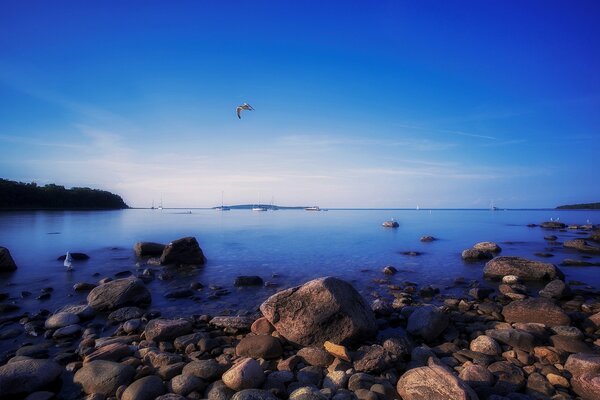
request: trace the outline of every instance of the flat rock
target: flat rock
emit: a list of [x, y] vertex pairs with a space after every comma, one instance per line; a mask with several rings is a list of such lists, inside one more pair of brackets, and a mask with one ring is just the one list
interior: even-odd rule
[[470, 249], [466, 249], [462, 251], [461, 256], [464, 260], [488, 260], [493, 258], [494, 256], [491, 252], [484, 250], [483, 250], [471, 248]]
[[482, 242], [476, 243], [473, 247], [473, 249], [487, 251], [492, 253], [496, 253], [501, 252], [501, 247], [497, 244], [495, 242], [491, 242], [487, 241], [488, 242]]
[[404, 373], [399, 380], [396, 387], [398, 392], [403, 400], [446, 400], [450, 399], [457, 400], [476, 400], [478, 398], [474, 391], [464, 382], [447, 369], [439, 365], [430, 362], [428, 366], [411, 369]]
[[255, 389], [246, 389], [235, 393], [230, 400], [280, 400], [269, 391], [265, 390]]
[[503, 308], [502, 314], [507, 322], [541, 323], [547, 326], [570, 325], [570, 318], [564, 311], [551, 300], [543, 298], [529, 298], [527, 299], [514, 301], [510, 303]]
[[105, 283], [91, 290], [87, 297], [88, 304], [97, 311], [112, 310], [131, 305], [147, 305], [151, 303], [151, 294], [140, 279], [132, 278], [126, 278], [124, 279], [119, 279]]
[[206, 259], [195, 237], [186, 237], [174, 241], [166, 245], [160, 257], [160, 265], [204, 265]]
[[129, 384], [135, 375], [135, 369], [129, 365], [125, 365], [110, 361], [97, 360], [83, 365], [75, 374], [73, 381], [77, 384], [81, 385], [85, 393], [89, 394], [96, 393], [108, 396], [114, 395], [119, 386]]
[[119, 322], [123, 322], [131, 319], [135, 319], [143, 317], [144, 311], [137, 307], [123, 307], [114, 311], [109, 314], [108, 319]]
[[240, 361], [223, 374], [222, 379], [226, 386], [234, 390], [238, 391], [246, 389], [254, 389], [260, 387], [263, 383], [265, 379], [264, 373], [259, 363], [255, 360], [251, 358], [245, 358]]
[[153, 319], [148, 322], [144, 331], [146, 339], [157, 342], [166, 341], [171, 341], [176, 338], [191, 333], [194, 325], [189, 321], [184, 319]]
[[529, 352], [532, 351], [535, 346], [535, 337], [530, 333], [515, 329], [509, 328], [511, 329], [495, 329], [485, 331], [486, 335], [500, 342], [510, 346], [517, 349]]
[[540, 281], [558, 279], [564, 279], [564, 274], [557, 267], [552, 264], [535, 261], [519, 257], [500, 256], [493, 259], [487, 262], [484, 269], [484, 278], [500, 280], [507, 275], [513, 275], [523, 280], [530, 281]]
[[250, 331], [252, 325], [254, 321], [254, 318], [245, 316], [218, 316], [210, 319], [210, 324], [220, 328], [227, 328], [248, 331]]
[[139, 242], [134, 245], [134, 251], [137, 257], [141, 258], [146, 257], [161, 256], [166, 246], [167, 245], [163, 244], [152, 242]]
[[101, 347], [95, 350], [91, 353], [86, 355], [84, 359], [84, 363], [88, 363], [97, 360], [104, 360], [117, 362], [123, 358], [131, 355], [134, 353], [133, 349], [128, 345], [121, 343], [112, 343]]
[[350, 342], [357, 342], [373, 337], [377, 331], [377, 327], [374, 315], [368, 304], [364, 299], [349, 283], [334, 277], [327, 277], [313, 280], [302, 285], [279, 292], [268, 298], [260, 307], [262, 313], [284, 338], [292, 342], [306, 346], [322, 346], [324, 342], [328, 340], [335, 343], [346, 344]]
[[583, 353], [576, 354], [571, 354], [568, 358], [564, 368], [574, 376], [580, 375], [584, 373], [589, 373], [596, 374], [600, 375], [600, 355]]
[[304, 362], [309, 365], [317, 366], [322, 367], [327, 367], [334, 361], [334, 357], [324, 349], [316, 347], [304, 347], [297, 352], [297, 356], [301, 357]]
[[68, 326], [68, 325], [77, 324], [80, 322], [80, 318], [76, 314], [68, 312], [59, 312], [49, 317], [46, 321], [44, 325], [46, 329], [56, 329]]
[[209, 359], [205, 360], [197, 360], [189, 362], [183, 369], [183, 374], [192, 375], [203, 379], [210, 382], [220, 379], [222, 374], [229, 369], [230, 365], [221, 364], [213, 359]]
[[600, 399], [600, 376], [596, 373], [584, 373], [578, 376], [574, 376], [571, 380], [571, 385], [575, 393], [580, 396], [582, 400], [596, 400]]
[[62, 372], [62, 367], [52, 360], [32, 359], [26, 359], [18, 361], [14, 361], [0, 367], [0, 396], [4, 398], [32, 393], [42, 389], [57, 380]]

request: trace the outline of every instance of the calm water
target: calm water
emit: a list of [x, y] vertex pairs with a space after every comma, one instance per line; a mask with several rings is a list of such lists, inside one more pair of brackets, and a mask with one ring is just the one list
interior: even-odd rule
[[[407, 280], [421, 284], [448, 285], [457, 277], [481, 280], [483, 263], [463, 263], [460, 252], [480, 241], [494, 241], [502, 244], [502, 255], [517, 255], [559, 264], [564, 258], [582, 258], [574, 252], [559, 248], [553, 249], [554, 257], [543, 259], [533, 254], [551, 250], [542, 238], [550, 232], [525, 225], [560, 218], [561, 222], [577, 224], [600, 223], [600, 211], [537, 211], [437, 210], [332, 210], [325, 212], [308, 212], [301, 210], [282, 210], [270, 212], [195, 210], [190, 214], [167, 209], [88, 212], [0, 212], [0, 245], [9, 248], [19, 268], [15, 273], [0, 276], [0, 290], [16, 298], [23, 311], [52, 310], [63, 304], [84, 302], [86, 294], [75, 293], [71, 288], [75, 282], [93, 282], [121, 271], [137, 272], [138, 265], [131, 247], [138, 241], [168, 242], [188, 235], [197, 238], [208, 260], [205, 266], [194, 271], [180, 270], [171, 281], [155, 280], [148, 285], [153, 294], [153, 306], [161, 308], [164, 315], [188, 313], [214, 313], [224, 310], [254, 309], [276, 288], [233, 288], [233, 281], [237, 275], [258, 275], [282, 288], [301, 283], [315, 277], [334, 275], [350, 280], [366, 295], [374, 288], [373, 280], [382, 277], [381, 269], [386, 265], [394, 265], [401, 272], [390, 279], [399, 282]], [[187, 287], [191, 281], [228, 288], [232, 293], [217, 300], [207, 300], [211, 289], [200, 291], [200, 301], [184, 300], [171, 301], [164, 298], [164, 293], [173, 288]], [[600, 289], [600, 267], [562, 267], [568, 279], [577, 279]], [[92, 259], [74, 263], [74, 272], [67, 272], [57, 257], [68, 251], [87, 253]], [[41, 301], [34, 299], [44, 287], [54, 287], [50, 300]], [[401, 224], [398, 229], [383, 229], [381, 222], [393, 217]], [[555, 233], [559, 241], [582, 236], [573, 231]], [[420, 243], [422, 235], [432, 235], [440, 239], [431, 243]], [[421, 256], [404, 256], [403, 251], [424, 252]], [[30, 297], [20, 299], [23, 290], [33, 293]]]

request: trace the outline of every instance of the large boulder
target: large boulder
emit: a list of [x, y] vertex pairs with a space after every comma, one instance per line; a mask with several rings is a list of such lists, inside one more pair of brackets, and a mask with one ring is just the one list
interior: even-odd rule
[[502, 313], [507, 322], [540, 323], [549, 326], [557, 326], [570, 325], [570, 317], [557, 305], [553, 301], [546, 298], [528, 298], [528, 299], [513, 301], [504, 307]]
[[363, 297], [348, 283], [335, 277], [325, 277], [310, 281], [301, 286], [288, 289], [277, 293], [267, 299], [260, 307], [263, 314], [282, 336], [292, 342], [306, 346], [322, 346], [325, 341], [344, 344], [352, 342], [356, 342], [373, 337], [377, 330], [377, 326], [373, 312]]
[[134, 245], [134, 251], [137, 257], [144, 257], [161, 256], [166, 246], [166, 245], [158, 243], [150, 242], [139, 242]]
[[577, 238], [579, 239], [568, 240], [564, 242], [563, 246], [569, 248], [575, 249], [579, 251], [589, 253], [600, 254], [600, 247], [593, 246], [588, 243], [585, 239]]
[[140, 279], [132, 278], [125, 278], [112, 281], [103, 284], [91, 290], [87, 298], [88, 304], [97, 311], [112, 310], [120, 308], [127, 305], [144, 306], [151, 303], [151, 294]]
[[57, 380], [62, 372], [62, 367], [52, 360], [42, 359], [26, 359], [18, 361], [14, 361], [0, 367], [0, 397], [5, 398], [13, 398], [40, 390]]
[[0, 272], [11, 272], [17, 269], [17, 267], [8, 249], [4, 247], [0, 247]]
[[161, 378], [156, 375], [150, 375], [135, 381], [126, 388], [120, 398], [122, 400], [153, 400], [157, 397], [165, 393], [165, 388]]
[[77, 371], [74, 376], [73, 381], [77, 384], [81, 385], [85, 393], [89, 394], [96, 393], [108, 396], [114, 395], [118, 387], [122, 385], [127, 385], [133, 378], [135, 374], [135, 369], [130, 366], [110, 361], [100, 360], [97, 360], [84, 364], [82, 368]]
[[147, 340], [151, 340], [156, 342], [167, 341], [171, 341], [178, 337], [191, 333], [193, 328], [192, 324], [190, 321], [183, 319], [154, 319], [149, 321], [145, 328], [145, 336]]
[[580, 396], [582, 400], [596, 400], [600, 399], [600, 375], [592, 373], [585, 373], [581, 375], [576, 376], [571, 379], [571, 385], [575, 393]]
[[160, 265], [203, 265], [206, 261], [202, 250], [195, 237], [186, 237], [174, 241], [168, 244], [164, 249], [160, 258]]
[[408, 320], [407, 331], [413, 335], [420, 336], [427, 341], [430, 341], [438, 337], [447, 327], [449, 323], [449, 319], [447, 315], [443, 313], [440, 309], [432, 305], [427, 305], [416, 309], [409, 317]]
[[223, 374], [222, 379], [225, 384], [228, 387], [234, 390], [238, 391], [246, 389], [254, 389], [260, 387], [263, 383], [265, 379], [264, 373], [259, 363], [255, 360], [251, 358], [244, 358]]
[[466, 383], [456, 376], [448, 369], [430, 359], [427, 366], [412, 369], [403, 374], [397, 384], [397, 390], [403, 400], [446, 400], [450, 399], [455, 400], [477, 400], [478, 396]]
[[564, 274], [557, 267], [552, 264], [535, 261], [519, 257], [505, 256], [501, 256], [493, 259], [487, 262], [484, 269], [484, 277], [490, 279], [501, 280], [504, 276], [513, 275], [523, 280], [530, 281], [539, 281], [559, 279], [564, 279]]

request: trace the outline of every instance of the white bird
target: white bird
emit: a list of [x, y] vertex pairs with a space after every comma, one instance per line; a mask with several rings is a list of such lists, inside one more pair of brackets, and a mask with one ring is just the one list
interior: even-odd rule
[[243, 104], [237, 107], [236, 110], [237, 115], [240, 120], [241, 118], [241, 111], [244, 110], [255, 110], [249, 104], [245, 103], [243, 103]]
[[69, 271], [73, 270], [72, 263], [72, 257], [68, 251], [67, 251], [64, 262], [64, 266], [67, 267], [67, 271]]

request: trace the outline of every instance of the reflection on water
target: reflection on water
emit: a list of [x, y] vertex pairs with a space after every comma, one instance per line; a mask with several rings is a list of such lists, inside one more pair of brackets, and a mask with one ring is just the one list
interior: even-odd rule
[[[18, 297], [23, 290], [33, 294], [18, 301], [23, 310], [55, 309], [58, 305], [85, 301], [85, 293], [75, 293], [72, 288], [76, 282], [95, 282], [104, 277], [127, 271], [137, 274], [143, 266], [133, 255], [132, 246], [139, 241], [168, 242], [188, 235], [197, 238], [208, 260], [207, 265], [199, 269], [174, 271], [172, 280], [154, 280], [148, 285], [153, 293], [153, 306], [161, 308], [163, 314], [212, 313], [224, 310], [253, 309], [278, 288], [294, 285], [319, 276], [334, 275], [351, 281], [365, 294], [373, 289], [372, 280], [383, 277], [381, 270], [386, 265], [393, 265], [400, 271], [392, 280], [446, 286], [459, 276], [469, 279], [481, 279], [483, 263], [463, 263], [460, 252], [480, 241], [496, 241], [503, 247], [502, 255], [518, 255], [558, 264], [565, 258], [581, 258], [578, 254], [561, 248], [551, 248], [543, 238], [549, 232], [525, 225], [553, 219], [575, 224], [600, 223], [600, 211], [533, 211], [437, 210], [333, 210], [326, 212], [306, 212], [302, 210], [281, 210], [274, 212], [195, 210], [191, 213], [165, 209], [161, 210], [90, 211], [80, 212], [0, 212], [0, 246], [8, 247], [19, 268], [16, 273], [0, 276], [0, 291]], [[197, 300], [168, 300], [163, 297], [167, 291], [188, 286], [193, 280], [205, 285]], [[576, 279], [600, 288], [599, 267], [565, 268], [567, 279]], [[277, 287], [234, 289], [233, 282], [237, 275], [258, 275]], [[68, 251], [87, 253], [91, 258], [87, 261], [73, 261], [74, 271], [69, 272], [57, 258]], [[228, 289], [232, 293], [215, 300], [209, 300], [212, 285]], [[49, 300], [41, 301], [35, 299], [44, 287], [55, 288]], [[559, 241], [582, 236], [573, 231], [555, 232]], [[394, 218], [401, 223], [398, 229], [382, 228], [381, 222]], [[418, 240], [426, 234], [439, 239], [428, 244]], [[534, 253], [554, 253], [552, 258], [538, 258]], [[418, 256], [402, 255], [410, 251], [422, 253]], [[155, 267], [158, 274], [163, 268]]]

